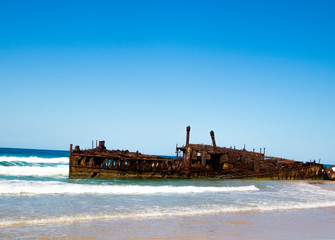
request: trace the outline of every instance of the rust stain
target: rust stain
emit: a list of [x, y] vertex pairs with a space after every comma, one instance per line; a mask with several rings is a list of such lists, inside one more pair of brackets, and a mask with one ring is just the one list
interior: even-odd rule
[[301, 162], [275, 157], [265, 156], [265, 148], [259, 152], [252, 151], [248, 151], [244, 148], [240, 150], [235, 148], [218, 147], [215, 140], [214, 131], [209, 132], [212, 141], [212, 145], [197, 144], [190, 144], [190, 125], [186, 129], [186, 145], [181, 147], [176, 147], [176, 157], [172, 158], [166, 158], [152, 155], [148, 155], [138, 152], [130, 152], [127, 150], [108, 150], [105, 146], [105, 141], [99, 141], [99, 145], [94, 148], [92, 140], [92, 149], [82, 150], [77, 145], [73, 150], [72, 143], [70, 146], [69, 178], [212, 178], [221, 179], [244, 178], [279, 179], [298, 179], [321, 180], [335, 179], [335, 174], [331, 168], [327, 168], [322, 164], [314, 162]]

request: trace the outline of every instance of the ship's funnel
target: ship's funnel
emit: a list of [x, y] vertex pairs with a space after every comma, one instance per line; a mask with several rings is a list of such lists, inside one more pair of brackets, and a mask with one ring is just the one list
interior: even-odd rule
[[212, 141], [214, 149], [215, 147], [216, 149], [216, 144], [215, 140], [214, 131], [211, 131], [210, 134]]
[[190, 145], [189, 144], [190, 132], [190, 128], [191, 130], [190, 126], [187, 126], [186, 131], [187, 131], [186, 140], [186, 146]]

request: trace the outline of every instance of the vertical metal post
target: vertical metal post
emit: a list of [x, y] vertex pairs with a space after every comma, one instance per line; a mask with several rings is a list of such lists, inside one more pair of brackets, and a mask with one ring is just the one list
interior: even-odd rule
[[186, 155], [184, 165], [184, 169], [186, 170], [190, 170], [192, 166], [192, 159], [193, 151], [191, 147], [187, 147], [186, 150]]
[[207, 153], [204, 149], [201, 153], [201, 164], [202, 168], [205, 168], [206, 166], [207, 157]]
[[186, 146], [190, 145], [189, 144], [190, 132], [190, 126], [187, 126], [186, 131], [187, 131], [186, 142]]
[[73, 144], [70, 144], [70, 163], [71, 161], [73, 149]]
[[216, 148], [216, 145], [214, 132], [213, 129], [210, 133], [210, 134], [212, 141], [214, 149]]
[[71, 170], [72, 162], [72, 158], [73, 144], [70, 144], [70, 148], [69, 161], [69, 177], [71, 177]]

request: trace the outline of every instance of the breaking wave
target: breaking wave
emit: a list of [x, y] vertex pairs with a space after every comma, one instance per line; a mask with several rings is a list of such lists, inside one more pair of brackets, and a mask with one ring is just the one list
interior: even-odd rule
[[47, 166], [42, 167], [38, 166], [0, 166], [0, 175], [7, 176], [36, 176], [40, 177], [65, 176], [63, 177], [68, 176], [69, 168], [67, 165], [58, 165], [53, 167]]
[[17, 180], [7, 180], [5, 181], [0, 181], [0, 194], [9, 194], [20, 195], [25, 194], [29, 195], [48, 194], [107, 194], [130, 195], [162, 194], [180, 194], [220, 192], [229, 192], [252, 191], [260, 190], [253, 185], [248, 186], [230, 187], [207, 187], [185, 186], [151, 186], [129, 185], [95, 185], [89, 184], [85, 185], [55, 181], [39, 181]]
[[52, 158], [43, 158], [34, 156], [26, 157], [7, 156], [0, 156], [0, 163], [3, 162], [17, 162], [36, 163], [49, 163], [64, 164], [69, 162], [69, 158], [68, 157]]
[[70, 216], [57, 216], [45, 218], [22, 219], [4, 220], [0, 220], [0, 227], [3, 227], [19, 225], [35, 225], [56, 224], [60, 224], [76, 222], [84, 222], [98, 220], [130, 219], [149, 218], [155, 218], [173, 216], [182, 216], [203, 215], [224, 213], [247, 212], [277, 211], [300, 209], [307, 209], [325, 207], [335, 207], [335, 201], [330, 201], [328, 202], [306, 203], [296, 203], [290, 202], [278, 204], [274, 204], [271, 206], [245, 206], [237, 207], [239, 206], [232, 207], [213, 205], [200, 208], [188, 207], [166, 208], [156, 209], [152, 211], [149, 210], [125, 213], [101, 214], [89, 214], [85, 215], [81, 214]]

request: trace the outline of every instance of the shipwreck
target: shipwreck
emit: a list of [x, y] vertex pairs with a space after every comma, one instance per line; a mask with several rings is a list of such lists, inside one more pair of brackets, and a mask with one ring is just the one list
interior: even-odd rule
[[240, 149], [221, 147], [217, 147], [213, 130], [209, 133], [212, 141], [212, 145], [196, 144], [190, 144], [190, 127], [186, 127], [186, 144], [181, 147], [176, 147], [176, 156], [172, 158], [167, 158], [159, 156], [142, 154], [138, 152], [130, 152], [127, 150], [107, 150], [104, 141], [99, 141], [99, 145], [94, 148], [92, 142], [92, 149], [82, 150], [77, 145], [73, 150], [73, 145], [70, 143], [69, 174], [69, 178], [179, 178], [183, 179], [190, 178], [223, 179], [245, 178], [276, 179], [288, 179], [327, 180], [332, 173], [331, 169], [327, 168], [322, 164], [314, 162], [304, 162], [296, 161], [274, 157], [265, 156], [265, 149], [260, 149], [260, 152], [248, 151], [245, 149]]

